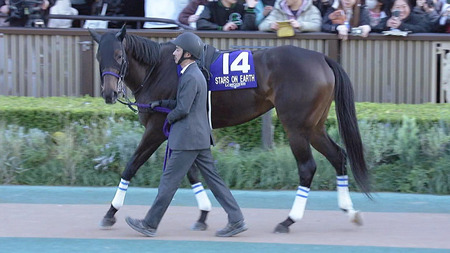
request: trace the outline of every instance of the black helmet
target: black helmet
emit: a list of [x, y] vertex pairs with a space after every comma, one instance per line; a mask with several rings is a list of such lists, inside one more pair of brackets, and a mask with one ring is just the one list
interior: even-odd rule
[[196, 34], [189, 32], [185, 32], [181, 34], [178, 37], [170, 42], [181, 48], [185, 51], [189, 52], [194, 58], [199, 59], [200, 59], [203, 49], [204, 44], [203, 43], [201, 39]]

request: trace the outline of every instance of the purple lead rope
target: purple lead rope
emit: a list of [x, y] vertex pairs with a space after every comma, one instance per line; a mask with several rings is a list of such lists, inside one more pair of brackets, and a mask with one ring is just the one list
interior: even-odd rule
[[[172, 152], [169, 147], [169, 143], [167, 143], [166, 148], [164, 161], [163, 166], [163, 171], [165, 171], [166, 166], [168, 158], [169, 158]], [[163, 131], [164, 135], [168, 138], [170, 133], [170, 129], [169, 124], [167, 119], [166, 119], [163, 126]], [[159, 112], [168, 113], [172, 110], [164, 107], [156, 107], [152, 109]]]

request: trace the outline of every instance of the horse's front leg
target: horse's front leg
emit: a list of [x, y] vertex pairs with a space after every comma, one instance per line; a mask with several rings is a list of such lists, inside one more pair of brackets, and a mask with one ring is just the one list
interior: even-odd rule
[[161, 144], [165, 139], [164, 135], [163, 135], [161, 130], [152, 130], [152, 128], [147, 128], [138, 146], [122, 174], [120, 182], [115, 195], [111, 203], [111, 205], [108, 211], [101, 221], [99, 225], [102, 229], [106, 229], [110, 228], [114, 225], [116, 221], [115, 214], [123, 205], [127, 189], [130, 182], [139, 169], [149, 158]]
[[198, 220], [192, 225], [191, 229], [197, 231], [203, 231], [207, 229], [206, 219], [209, 212], [212, 206], [210, 201], [202, 184], [198, 178], [198, 167], [194, 164], [188, 172], [187, 176], [197, 201], [198, 207], [200, 210], [200, 216]]

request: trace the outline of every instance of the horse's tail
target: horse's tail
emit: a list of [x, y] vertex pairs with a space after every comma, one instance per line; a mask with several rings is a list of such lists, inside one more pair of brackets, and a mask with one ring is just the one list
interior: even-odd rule
[[335, 105], [338, 124], [340, 134], [344, 142], [353, 175], [359, 187], [369, 198], [371, 198], [370, 191], [370, 185], [369, 174], [365, 160], [363, 151], [363, 147], [357, 120], [354, 99], [354, 94], [351, 82], [347, 74], [341, 66], [335, 61], [325, 56], [326, 61], [334, 73], [335, 79]]

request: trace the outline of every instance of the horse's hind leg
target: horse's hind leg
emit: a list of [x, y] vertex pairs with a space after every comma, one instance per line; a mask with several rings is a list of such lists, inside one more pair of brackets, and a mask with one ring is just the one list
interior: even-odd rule
[[292, 135], [292, 131], [289, 136], [289, 142], [293, 153], [296, 159], [297, 163], [300, 181], [300, 184], [297, 190], [294, 202], [291, 210], [287, 219], [277, 225], [274, 231], [276, 233], [289, 233], [289, 226], [298, 221], [302, 219], [304, 213], [307, 200], [312, 180], [316, 170], [316, 164], [313, 158], [308, 138], [306, 134], [298, 133]]
[[344, 150], [331, 139], [324, 129], [322, 129], [317, 132], [311, 135], [311, 143], [315, 149], [325, 156], [335, 169], [336, 171], [337, 190], [338, 196], [338, 204], [339, 208], [348, 214], [350, 220], [354, 223], [358, 225], [362, 225], [362, 218], [359, 211], [354, 210], [352, 201], [349, 194], [348, 185], [348, 178], [346, 164], [346, 155]]
[[198, 178], [198, 167], [194, 164], [190, 169], [187, 174], [188, 179], [190, 183], [198, 204], [198, 207], [201, 211], [199, 219], [192, 225], [191, 229], [197, 231], [203, 231], [207, 229], [206, 219], [209, 212], [212, 206], [210, 201], [206, 193], [202, 184]]

